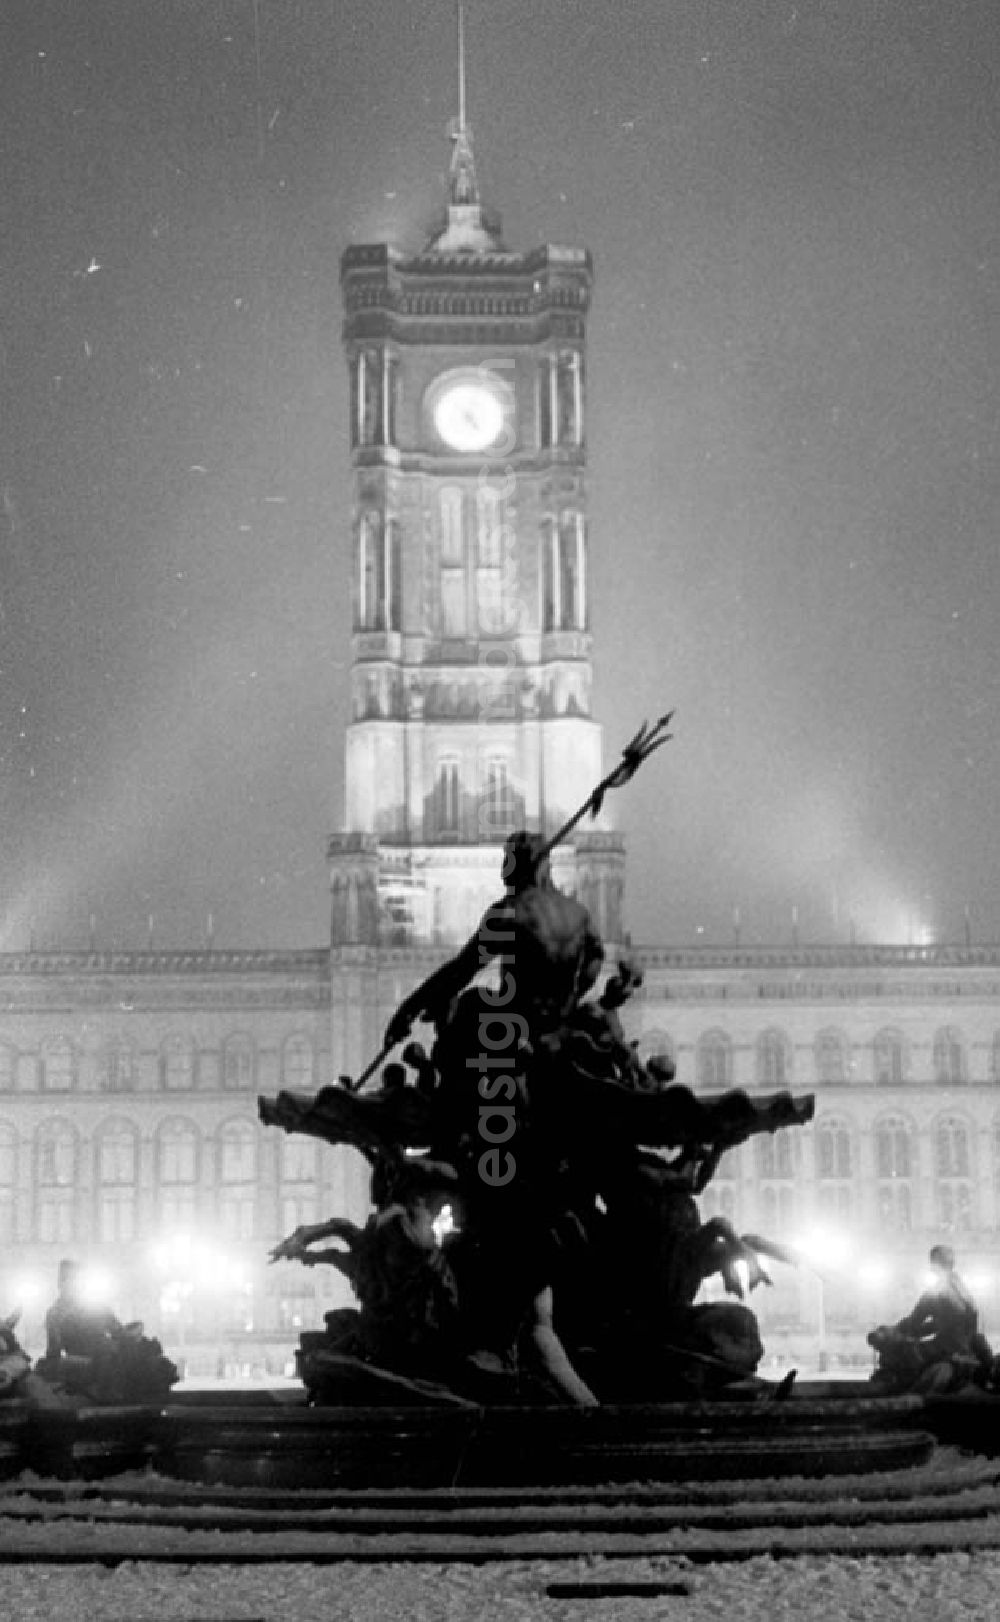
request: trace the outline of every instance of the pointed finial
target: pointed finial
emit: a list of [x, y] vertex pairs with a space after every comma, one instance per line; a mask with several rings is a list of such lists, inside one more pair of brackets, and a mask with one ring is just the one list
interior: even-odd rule
[[464, 4], [459, 0], [458, 7], [458, 56], [459, 78], [459, 112], [458, 123], [460, 131], [464, 131], [466, 123], [465, 47], [464, 40]]

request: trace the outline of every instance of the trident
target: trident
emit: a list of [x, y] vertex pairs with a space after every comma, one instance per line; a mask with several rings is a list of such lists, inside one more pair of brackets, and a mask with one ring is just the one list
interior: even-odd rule
[[[644, 761], [673, 735], [667, 730], [675, 712], [671, 710], [651, 725], [644, 721], [633, 737], [623, 748], [620, 761], [596, 786], [590, 794], [564, 824], [538, 851], [535, 857], [536, 868], [589, 813], [592, 819], [599, 815], [606, 795], [610, 790], [622, 787], [632, 779]], [[385, 1043], [356, 1081], [342, 1076], [342, 1083], [349, 1091], [358, 1092], [391, 1051], [394, 1044]]]

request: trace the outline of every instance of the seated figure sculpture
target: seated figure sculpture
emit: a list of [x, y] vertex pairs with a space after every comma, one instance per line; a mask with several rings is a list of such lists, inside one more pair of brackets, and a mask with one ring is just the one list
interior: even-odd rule
[[867, 1335], [868, 1344], [878, 1353], [879, 1361], [872, 1380], [897, 1392], [910, 1391], [925, 1395], [948, 1394], [971, 1385], [994, 1390], [1000, 1383], [1000, 1365], [981, 1330], [975, 1301], [956, 1269], [956, 1256], [951, 1246], [936, 1245], [928, 1256], [934, 1280], [909, 1312], [894, 1325], [880, 1325]]
[[82, 1267], [73, 1260], [62, 1260], [58, 1267], [57, 1297], [46, 1314], [46, 1354], [36, 1365], [35, 1374], [72, 1396], [103, 1405], [163, 1397], [179, 1377], [177, 1367], [164, 1356], [159, 1340], [144, 1336], [142, 1323], [122, 1324], [110, 1310], [86, 1301], [82, 1287]]

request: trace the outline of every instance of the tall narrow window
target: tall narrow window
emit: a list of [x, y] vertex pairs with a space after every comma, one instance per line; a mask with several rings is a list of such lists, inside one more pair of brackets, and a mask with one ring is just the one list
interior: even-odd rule
[[443, 834], [456, 835], [460, 832], [461, 816], [461, 801], [459, 767], [457, 759], [447, 758], [440, 761], [436, 789], [436, 817], [437, 831]]
[[817, 1124], [815, 1137], [816, 1167], [819, 1212], [824, 1221], [836, 1226], [847, 1225], [853, 1220], [855, 1207], [854, 1172], [851, 1133], [847, 1122], [839, 1118], [825, 1118]]
[[253, 1238], [255, 1229], [257, 1161], [257, 1136], [253, 1124], [247, 1121], [233, 1121], [223, 1124], [219, 1138], [219, 1217], [221, 1230], [227, 1238], [237, 1240]]
[[293, 1090], [308, 1090], [313, 1086], [315, 1074], [313, 1044], [307, 1036], [299, 1034], [293, 1034], [286, 1039], [282, 1052], [282, 1082], [284, 1087]]
[[731, 1085], [732, 1067], [732, 1047], [730, 1039], [724, 1032], [714, 1031], [705, 1034], [699, 1038], [696, 1053], [696, 1074], [699, 1087], [709, 1091], [725, 1089]]
[[101, 1090], [115, 1092], [129, 1091], [134, 1086], [134, 1055], [131, 1045], [123, 1039], [113, 1039], [106, 1046], [98, 1058], [98, 1084]]
[[844, 1039], [838, 1031], [827, 1030], [820, 1033], [816, 1041], [816, 1059], [817, 1079], [820, 1083], [835, 1084], [843, 1083], [847, 1076]]
[[362, 630], [375, 630], [382, 627], [383, 573], [382, 542], [380, 514], [367, 509], [361, 516], [358, 528], [358, 628]]
[[876, 1085], [900, 1085], [905, 1080], [905, 1053], [903, 1039], [899, 1033], [891, 1030], [883, 1030], [876, 1035], [874, 1042], [874, 1077]]
[[157, 1134], [156, 1147], [157, 1219], [167, 1233], [174, 1230], [193, 1230], [197, 1215], [197, 1195], [199, 1168], [199, 1138], [197, 1129], [190, 1121], [170, 1120], [163, 1122]]
[[42, 1062], [42, 1089], [48, 1091], [68, 1091], [73, 1087], [75, 1079], [75, 1051], [73, 1045], [67, 1038], [57, 1037], [43, 1043], [41, 1058]]
[[180, 1034], [175, 1034], [168, 1037], [162, 1045], [159, 1062], [161, 1087], [168, 1090], [188, 1090], [194, 1085], [194, 1051], [191, 1039]]
[[96, 1138], [96, 1207], [98, 1239], [103, 1243], [127, 1243], [136, 1237], [136, 1214], [138, 1159], [138, 1143], [136, 1130], [129, 1122], [116, 1120], [105, 1124]]
[[973, 1227], [973, 1187], [968, 1125], [959, 1117], [947, 1116], [937, 1122], [934, 1135], [935, 1180], [938, 1226], [950, 1232], [967, 1231]]
[[286, 1135], [281, 1140], [279, 1165], [281, 1224], [283, 1234], [291, 1233], [297, 1226], [315, 1221], [318, 1205], [319, 1145], [314, 1141], [302, 1136]]
[[559, 552], [558, 624], [565, 629], [585, 630], [586, 626], [585, 543], [585, 527], [582, 512], [564, 514], [560, 524]]
[[497, 839], [511, 830], [515, 817], [515, 807], [513, 791], [509, 778], [507, 764], [504, 759], [494, 757], [486, 761], [484, 791], [484, 828], [487, 838]]
[[940, 1029], [935, 1035], [933, 1055], [935, 1081], [939, 1085], [955, 1085], [963, 1083], [966, 1079], [966, 1068], [964, 1047], [959, 1033], [953, 1028]]
[[467, 627], [466, 602], [466, 560], [463, 492], [460, 486], [447, 486], [439, 493], [441, 593], [442, 633], [447, 638], [457, 639], [465, 636]]
[[75, 1196], [78, 1148], [76, 1132], [66, 1121], [50, 1120], [40, 1124], [36, 1136], [36, 1235], [42, 1243], [66, 1243], [72, 1239], [76, 1230]]
[[771, 1089], [781, 1089], [788, 1085], [791, 1074], [791, 1056], [788, 1041], [782, 1032], [772, 1029], [762, 1033], [757, 1044], [757, 1081], [759, 1086]]
[[877, 1201], [879, 1226], [894, 1231], [909, 1231], [913, 1224], [913, 1141], [911, 1129], [906, 1122], [897, 1117], [886, 1117], [876, 1123], [875, 1132]]
[[5, 1042], [0, 1042], [0, 1092], [8, 1092], [14, 1090], [16, 1073], [16, 1053], [12, 1046]]
[[489, 635], [496, 635], [507, 629], [502, 587], [503, 541], [503, 506], [500, 491], [494, 486], [483, 484], [476, 491], [477, 559], [477, 604], [480, 630]]
[[249, 1090], [254, 1084], [254, 1051], [251, 1037], [239, 1033], [228, 1038], [224, 1044], [223, 1057], [223, 1085], [228, 1090]]

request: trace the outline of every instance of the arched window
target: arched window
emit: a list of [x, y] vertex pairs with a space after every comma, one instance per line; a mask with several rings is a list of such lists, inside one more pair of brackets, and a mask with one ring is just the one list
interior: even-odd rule
[[248, 1090], [254, 1086], [254, 1046], [250, 1037], [241, 1033], [230, 1036], [224, 1043], [222, 1073], [223, 1085], [226, 1090]]
[[761, 1088], [778, 1089], [786, 1087], [791, 1080], [791, 1050], [787, 1039], [782, 1031], [770, 1029], [761, 1034], [757, 1043], [757, 1083]]
[[18, 1173], [18, 1141], [16, 1129], [9, 1122], [0, 1122], [0, 1243], [13, 1244], [16, 1239], [16, 1196]]
[[77, 1183], [78, 1141], [74, 1128], [67, 1122], [56, 1119], [42, 1122], [36, 1131], [35, 1154], [36, 1233], [38, 1240], [44, 1243], [68, 1243], [76, 1233], [75, 1194]]
[[740, 1197], [741, 1155], [739, 1147], [728, 1151], [723, 1155], [709, 1184], [699, 1197], [700, 1210], [703, 1222], [714, 1216], [722, 1217], [735, 1225], [741, 1220], [740, 1215], [741, 1202]]
[[786, 1128], [772, 1134], [760, 1135], [754, 1139], [757, 1175], [762, 1179], [791, 1179], [796, 1176], [798, 1161], [798, 1139], [791, 1129]]
[[43, 1042], [41, 1053], [41, 1082], [43, 1091], [68, 1091], [74, 1087], [76, 1076], [76, 1056], [74, 1046], [68, 1038], [59, 1036]]
[[934, 1134], [935, 1189], [938, 1227], [950, 1232], [969, 1231], [973, 1226], [973, 1188], [969, 1130], [967, 1123], [957, 1116], [946, 1116], [937, 1121]]
[[847, 1078], [846, 1044], [840, 1031], [829, 1029], [823, 1031], [817, 1036], [815, 1048], [817, 1081], [821, 1084], [839, 1084], [845, 1082]]
[[934, 1038], [933, 1058], [935, 1082], [939, 1085], [954, 1085], [963, 1083], [967, 1078], [964, 1047], [959, 1033], [953, 1028], [949, 1027], [937, 1031]]
[[182, 1091], [191, 1089], [194, 1084], [194, 1049], [192, 1039], [179, 1033], [167, 1037], [162, 1045], [159, 1058], [160, 1086], [165, 1089]]
[[720, 1031], [710, 1031], [699, 1037], [696, 1050], [696, 1074], [698, 1087], [710, 1091], [728, 1089], [732, 1084], [732, 1043], [727, 1034]]
[[758, 1189], [758, 1206], [765, 1233], [778, 1235], [791, 1229], [795, 1224], [799, 1200], [799, 1179], [800, 1143], [797, 1134], [792, 1129], [783, 1129], [775, 1133], [759, 1136], [753, 1140]]
[[198, 1131], [193, 1123], [179, 1118], [162, 1122], [156, 1136], [157, 1217], [160, 1225], [168, 1232], [176, 1229], [191, 1231], [196, 1223], [200, 1141]]
[[138, 1170], [138, 1132], [128, 1120], [116, 1119], [106, 1122], [99, 1130], [95, 1139], [96, 1163], [96, 1200], [97, 1236], [101, 1243], [127, 1243], [136, 1237]]
[[282, 1233], [287, 1235], [300, 1225], [316, 1221], [318, 1205], [319, 1145], [308, 1137], [285, 1134], [281, 1140], [279, 1166], [280, 1186], [280, 1202]]
[[815, 1158], [819, 1212], [824, 1221], [839, 1226], [850, 1223], [854, 1219], [855, 1207], [854, 1170], [851, 1131], [847, 1122], [840, 1117], [826, 1117], [817, 1122], [815, 1130]]
[[460, 832], [461, 812], [461, 794], [458, 758], [446, 757], [440, 760], [435, 791], [435, 820], [438, 833], [456, 834]]
[[879, 1226], [892, 1231], [910, 1231], [913, 1225], [914, 1140], [910, 1125], [900, 1117], [890, 1116], [877, 1121], [875, 1129], [876, 1171], [876, 1189]]
[[506, 760], [498, 756], [486, 759], [484, 775], [483, 832], [487, 838], [500, 838], [510, 831], [516, 816], [515, 798]]
[[885, 1086], [900, 1085], [906, 1078], [905, 1050], [903, 1038], [900, 1033], [892, 1030], [882, 1030], [874, 1038], [874, 1079], [876, 1085]]
[[372, 510], [366, 510], [361, 515], [358, 528], [358, 628], [362, 630], [375, 630], [383, 627], [384, 574], [381, 514]]
[[[282, 1051], [282, 1086], [292, 1090], [309, 1090], [313, 1085], [315, 1077], [313, 1044], [307, 1036], [300, 1034], [294, 1034], [286, 1038]], [[282, 1141], [294, 1141], [286, 1136]]]
[[117, 1038], [109, 1041], [98, 1056], [97, 1079], [100, 1090], [115, 1092], [130, 1091], [134, 1085], [135, 1056], [131, 1044], [123, 1038]]
[[257, 1132], [253, 1123], [245, 1120], [233, 1120], [223, 1124], [219, 1131], [218, 1144], [219, 1189], [218, 1202], [220, 1227], [226, 1238], [233, 1240], [254, 1238], [257, 1188]]

